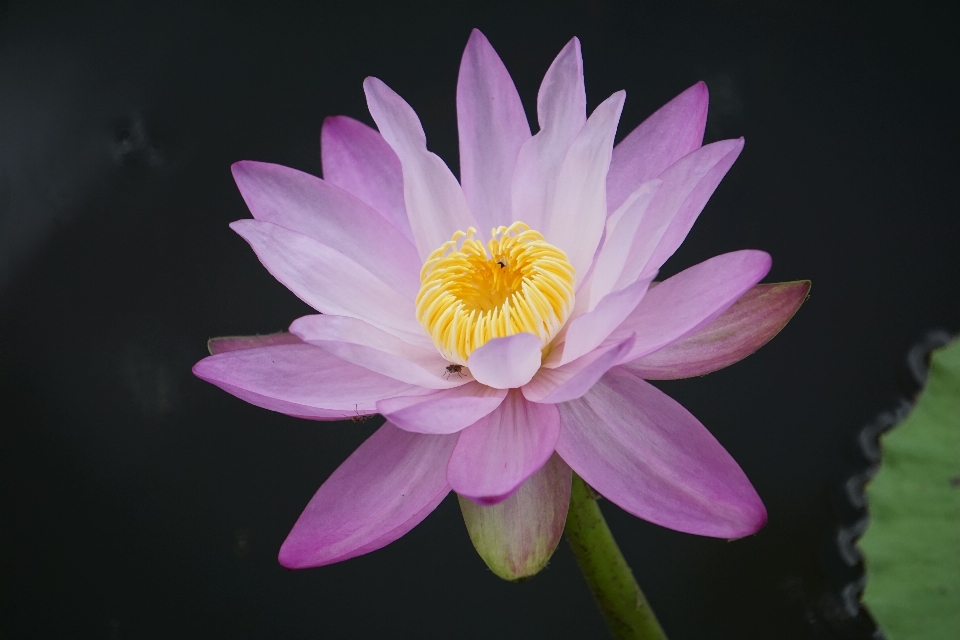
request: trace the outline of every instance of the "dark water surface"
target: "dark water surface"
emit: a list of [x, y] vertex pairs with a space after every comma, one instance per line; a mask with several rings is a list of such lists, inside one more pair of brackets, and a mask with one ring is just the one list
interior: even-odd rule
[[0, 638], [600, 638], [606, 631], [564, 542], [545, 572], [519, 586], [495, 579], [474, 552], [452, 497], [408, 535], [383, 550], [330, 567], [289, 573], [275, 561], [282, 540], [317, 487], [374, 428], [368, 424], [304, 422], [249, 406], [189, 374], [211, 336], [274, 332], [310, 310], [268, 274], [226, 223], [249, 215], [229, 175], [232, 161], [256, 158], [319, 174], [318, 137], [324, 116], [343, 113], [369, 122], [360, 82], [375, 74], [404, 96], [421, 115], [431, 147], [456, 168], [455, 85], [460, 56], [471, 28], [480, 27], [503, 57], [531, 114], [540, 80], [555, 53], [575, 34], [582, 39], [590, 109], [618, 88], [628, 90], [620, 135], [680, 91], [702, 78], [712, 90], [706, 140], [745, 135], [746, 148], [664, 276], [725, 251], [759, 247], [775, 258], [769, 281], [813, 279], [812, 296], [788, 328], [760, 353], [729, 369], [703, 378], [660, 385], [701, 419], [745, 469], [769, 509], [769, 525], [754, 537], [731, 543], [664, 530], [603, 504], [625, 554], [672, 639], [861, 638], [870, 631], [837, 604], [837, 588], [850, 577], [831, 568], [825, 544], [839, 524], [830, 497], [849, 470], [855, 433], [895, 403], [903, 355], [931, 327], [960, 328], [957, 22], [953, 3], [854, 6], [802, 1], [503, 3], [283, 3], [275, 0], [256, 4], [0, 2]]

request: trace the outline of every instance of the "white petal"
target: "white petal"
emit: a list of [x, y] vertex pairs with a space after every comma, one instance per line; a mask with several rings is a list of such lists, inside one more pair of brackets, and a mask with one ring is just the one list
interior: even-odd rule
[[398, 95], [380, 80], [369, 76], [363, 83], [370, 112], [384, 138], [400, 159], [403, 171], [405, 204], [420, 256], [423, 261], [456, 232], [476, 225], [459, 184], [444, 162], [426, 149], [426, 138], [419, 120], [411, 107]]
[[619, 91], [598, 106], [571, 145], [559, 172], [554, 200], [541, 230], [548, 242], [563, 250], [576, 271], [578, 283], [584, 280], [591, 265], [607, 219], [606, 202], [606, 177], [612, 152], [613, 143], [626, 92]]

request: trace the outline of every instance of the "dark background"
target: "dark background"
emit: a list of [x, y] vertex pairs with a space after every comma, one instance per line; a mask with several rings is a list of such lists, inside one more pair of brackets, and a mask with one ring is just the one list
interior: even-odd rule
[[472, 27], [483, 30], [506, 63], [532, 116], [539, 81], [555, 54], [574, 34], [582, 38], [589, 108], [617, 89], [628, 90], [620, 137], [682, 89], [703, 78], [712, 90], [706, 141], [744, 135], [748, 145], [664, 275], [726, 251], [758, 247], [774, 255], [770, 281], [812, 278], [812, 296], [786, 330], [759, 353], [727, 370], [703, 378], [660, 385], [702, 420], [741, 464], [769, 508], [770, 522], [757, 536], [731, 543], [664, 530], [603, 504], [612, 529], [671, 638], [861, 638], [871, 633], [864, 614], [842, 608], [841, 592], [860, 569], [838, 566], [830, 542], [844, 524], [829, 497], [856, 463], [851, 453], [857, 430], [895, 403], [904, 354], [930, 327], [960, 328], [958, 177], [958, 39], [954, 3], [845, 4], [803, 1], [679, 2], [461, 2], [203, 4], [0, 2], [0, 638], [600, 638], [605, 629], [564, 541], [547, 570], [522, 585], [503, 583], [488, 571], [470, 544], [453, 497], [404, 538], [377, 552], [333, 566], [289, 573], [275, 561], [280, 544], [314, 491], [374, 427], [300, 421], [245, 404], [189, 374], [211, 336], [279, 331], [309, 309], [269, 275], [227, 222], [249, 216], [229, 174], [232, 161], [256, 158], [319, 173], [318, 136], [324, 116], [343, 113], [369, 122], [360, 82], [369, 74], [382, 78], [418, 110], [432, 148], [457, 169], [455, 86], [460, 56]]

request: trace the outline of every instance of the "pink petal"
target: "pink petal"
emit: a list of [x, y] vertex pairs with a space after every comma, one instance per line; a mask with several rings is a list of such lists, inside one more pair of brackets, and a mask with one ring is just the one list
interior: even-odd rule
[[403, 99], [379, 79], [368, 77], [363, 84], [370, 112], [384, 138], [397, 155], [403, 168], [405, 204], [416, 245], [422, 260], [450, 239], [455, 232], [477, 226], [459, 184], [444, 162], [426, 149], [426, 137], [416, 113]]
[[279, 332], [274, 334], [245, 336], [232, 336], [218, 337], [209, 339], [207, 344], [209, 353], [213, 355], [230, 351], [288, 344], [299, 344], [303, 342], [299, 337], [287, 332]]
[[560, 429], [559, 411], [553, 405], [529, 403], [518, 390], [512, 390], [497, 409], [474, 424], [461, 431], [447, 468], [447, 480], [454, 491], [483, 505], [495, 504], [509, 497], [528, 478], [541, 468], [553, 453]]
[[460, 497], [459, 501], [466, 526], [473, 544], [489, 568], [498, 576], [506, 580], [514, 581], [533, 576], [545, 567], [556, 548], [563, 532], [570, 500], [572, 473], [568, 465], [554, 453], [545, 465], [522, 484], [518, 490], [505, 500], [495, 505], [481, 506], [469, 499]]
[[759, 497], [740, 467], [698, 420], [679, 404], [649, 384], [621, 368], [614, 368], [583, 398], [560, 405], [562, 428], [556, 451], [587, 483], [607, 498], [633, 515], [675, 530], [707, 536], [731, 539], [753, 534], [766, 522], [766, 511]]
[[605, 180], [610, 161], [614, 138], [626, 93], [620, 90], [598, 106], [571, 144], [559, 172], [556, 194], [551, 208], [547, 210], [542, 231], [547, 241], [563, 250], [576, 271], [578, 281], [583, 281], [594, 259], [607, 217]]
[[726, 140], [707, 145], [687, 155], [660, 174], [662, 185], [648, 206], [639, 226], [631, 252], [615, 290], [641, 277], [653, 275], [681, 244], [710, 197], [743, 148], [743, 138], [736, 140]]
[[626, 369], [645, 379], [677, 379], [704, 375], [733, 364], [756, 351], [776, 335], [788, 322], [806, 299], [810, 286], [809, 280], [783, 283], [757, 285], [750, 289], [731, 306], [714, 320], [694, 333], [665, 347], [624, 365]]
[[507, 395], [507, 389], [496, 389], [474, 382], [469, 382], [461, 386], [426, 395], [389, 398], [377, 403], [377, 411], [401, 429], [418, 433], [433, 433], [440, 434], [455, 433], [475, 423], [496, 409]]
[[631, 315], [611, 335], [612, 340], [635, 332], [636, 338], [633, 348], [620, 362], [629, 362], [689, 335], [710, 322], [730, 307], [735, 301], [768, 273], [771, 265], [771, 257], [763, 251], [744, 250], [720, 255], [689, 268], [650, 289]]
[[563, 336], [563, 342], [555, 347], [543, 364], [547, 368], [554, 368], [565, 365], [588, 353], [600, 345], [633, 312], [647, 292], [651, 281], [643, 280], [605, 297], [595, 309], [569, 321]]
[[677, 96], [645, 120], [615, 147], [607, 180], [608, 207], [611, 212], [615, 211], [639, 185], [655, 177], [684, 156], [701, 146], [707, 117], [708, 93], [706, 84], [699, 82]]
[[414, 300], [420, 287], [419, 274], [421, 263], [413, 245], [382, 216], [373, 209], [341, 188], [305, 173], [279, 165], [248, 161], [234, 163], [232, 169], [235, 180], [251, 212], [256, 219], [276, 224], [301, 233], [335, 249], [366, 269], [396, 291]]
[[290, 415], [319, 419], [344, 420], [358, 412], [362, 415], [376, 413], [376, 402], [386, 398], [422, 394], [428, 391], [338, 359], [317, 346], [302, 343], [229, 351], [205, 358], [192, 367], [195, 375], [256, 406]]
[[635, 336], [631, 336], [618, 343], [611, 343], [598, 348], [565, 365], [554, 369], [542, 368], [529, 384], [522, 387], [523, 396], [532, 402], [554, 404], [576, 399], [586, 394], [595, 383], [610, 369], [615, 366], [632, 347]]
[[396, 428], [388, 422], [359, 447], [321, 486], [304, 510], [280, 549], [279, 562], [287, 568], [303, 568], [321, 566], [355, 557], [383, 547], [404, 535], [436, 508], [449, 491], [445, 476], [445, 467], [456, 440], [455, 436], [412, 434]]
[[529, 126], [515, 85], [499, 57], [484, 35], [479, 30], [473, 29], [461, 62], [457, 90], [457, 104], [462, 188], [467, 201], [482, 231], [514, 222], [511, 215], [510, 186], [520, 148], [531, 136]]
[[577, 298], [586, 297], [584, 309], [593, 310], [606, 295], [610, 294], [619, 280], [629, 257], [642, 218], [648, 206], [662, 183], [658, 178], [646, 182], [627, 198], [623, 205], [607, 219], [603, 245], [598, 252], [589, 282], [589, 289], [578, 291]]
[[377, 130], [346, 116], [331, 116], [324, 120], [321, 135], [321, 157], [324, 180], [349, 192], [373, 208], [383, 216], [412, 243], [414, 241], [404, 202], [402, 168], [396, 155]]
[[551, 64], [540, 86], [537, 100], [538, 120], [541, 130], [552, 129], [562, 135], [569, 136], [570, 142], [586, 121], [586, 103], [581, 46], [579, 41], [575, 36], [565, 46]]
[[416, 319], [414, 302], [398, 293], [361, 266], [336, 250], [309, 237], [271, 223], [254, 220], [233, 221], [230, 226], [249, 243], [269, 272], [303, 301], [320, 312], [357, 318], [398, 336], [413, 344], [424, 343], [428, 340]]
[[461, 385], [471, 381], [469, 375], [450, 376], [446, 370], [449, 363], [439, 355], [435, 348], [413, 345], [357, 319], [344, 316], [314, 315], [299, 318], [290, 326], [290, 331], [309, 343], [319, 346], [342, 359], [396, 379], [427, 388], [444, 389]]
[[467, 365], [475, 380], [483, 384], [499, 389], [517, 388], [528, 382], [540, 368], [542, 344], [539, 338], [529, 333], [520, 333], [508, 337], [492, 339], [472, 353], [468, 359]]
[[560, 168], [571, 144], [586, 122], [586, 102], [580, 41], [574, 37], [558, 55], [546, 73], [538, 94], [538, 118], [541, 130], [523, 145], [519, 154], [511, 186], [513, 219], [522, 221], [541, 233], [554, 200]]

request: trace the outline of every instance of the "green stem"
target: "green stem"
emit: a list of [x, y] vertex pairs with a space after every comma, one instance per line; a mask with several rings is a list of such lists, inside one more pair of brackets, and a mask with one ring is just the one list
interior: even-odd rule
[[565, 532], [581, 570], [614, 638], [618, 640], [667, 640], [664, 633], [617, 545], [605, 521], [591, 489], [578, 475], [574, 474], [569, 510], [566, 523]]

